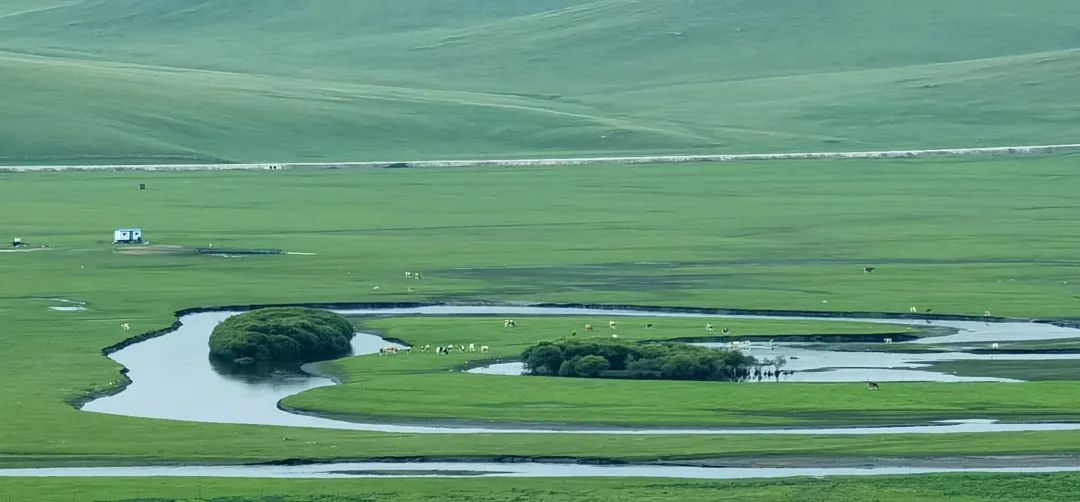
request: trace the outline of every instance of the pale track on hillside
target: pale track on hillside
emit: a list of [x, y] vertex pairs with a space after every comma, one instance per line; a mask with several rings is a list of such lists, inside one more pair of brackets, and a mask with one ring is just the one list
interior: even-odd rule
[[737, 154], [703, 154], [562, 158], [537, 158], [501, 160], [442, 160], [333, 162], [303, 163], [289, 162], [177, 164], [56, 165], [22, 165], [0, 166], [0, 172], [36, 172], [109, 170], [114, 171], [199, 171], [224, 170], [327, 169], [382, 168], [535, 167], [592, 165], [599, 164], [658, 164], [755, 161], [803, 160], [812, 159], [910, 159], [936, 157], [1039, 155], [1080, 152], [1080, 144], [1071, 144], [906, 150]]

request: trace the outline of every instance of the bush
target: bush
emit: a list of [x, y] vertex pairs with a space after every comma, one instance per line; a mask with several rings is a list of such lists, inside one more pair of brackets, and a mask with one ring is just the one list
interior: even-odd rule
[[597, 355], [588, 355], [576, 360], [574, 366], [577, 376], [591, 377], [595, 377], [599, 376], [601, 372], [608, 370], [611, 366], [608, 360], [601, 356]]
[[523, 359], [526, 365], [533, 373], [540, 374], [560, 374], [564, 361], [569, 358], [565, 356], [564, 351], [559, 347], [549, 343], [543, 343], [526, 350], [523, 354]]
[[682, 343], [652, 343], [641, 345], [607, 342], [565, 341], [543, 342], [523, 351], [522, 358], [533, 375], [556, 375], [564, 377], [594, 377], [654, 379], [743, 381], [751, 377], [752, 370], [760, 364], [755, 358], [737, 351], [714, 350]]
[[218, 360], [240, 363], [281, 364], [303, 363], [337, 358], [351, 353], [350, 341], [354, 335], [353, 325], [345, 318], [332, 312], [302, 308], [266, 308], [245, 313], [228, 318], [214, 329], [209, 341], [211, 357]]

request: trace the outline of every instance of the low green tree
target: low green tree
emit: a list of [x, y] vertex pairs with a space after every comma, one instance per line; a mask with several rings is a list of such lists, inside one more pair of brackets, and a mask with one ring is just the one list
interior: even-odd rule
[[598, 355], [588, 355], [575, 360], [574, 364], [574, 368], [578, 376], [589, 377], [597, 377], [604, 371], [608, 370], [611, 366], [608, 360], [602, 356]]

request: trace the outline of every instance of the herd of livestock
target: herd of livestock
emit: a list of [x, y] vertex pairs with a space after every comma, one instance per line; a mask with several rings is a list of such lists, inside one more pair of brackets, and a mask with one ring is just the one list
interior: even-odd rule
[[[486, 353], [490, 352], [490, 346], [473, 343], [467, 345], [461, 344], [457, 345], [451, 344], [434, 346], [427, 344], [417, 347], [418, 351], [423, 353], [432, 352], [438, 355], [448, 355], [455, 352], [473, 352]], [[401, 353], [410, 354], [414, 347], [383, 346], [379, 351], [379, 355], [392, 355]], [[731, 341], [729, 349], [734, 351], [743, 350], [751, 348], [751, 341]], [[612, 338], [618, 340], [618, 334], [614, 333], [618, 328], [618, 323], [613, 320], [608, 322], [608, 327], [613, 331]], [[517, 328], [517, 322], [513, 319], [505, 319], [503, 323], [504, 328]], [[715, 331], [714, 324], [705, 324], [705, 331], [710, 332]], [[588, 323], [583, 326], [586, 331], [595, 331], [592, 323]], [[643, 326], [647, 329], [652, 329], [654, 324], [650, 322]], [[721, 332], [726, 335], [730, 334], [730, 329], [724, 328]], [[771, 350], [773, 347], [773, 340], [769, 340], [768, 344]], [[571, 332], [571, 336], [577, 336], [577, 330]]]

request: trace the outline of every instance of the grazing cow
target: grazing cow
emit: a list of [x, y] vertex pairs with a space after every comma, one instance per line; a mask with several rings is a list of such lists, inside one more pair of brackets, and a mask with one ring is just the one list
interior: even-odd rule
[[713, 331], [714, 331], [714, 326], [711, 324], [706, 324], [705, 326], [705, 330], [710, 332]]
[[506, 319], [508, 320], [504, 320], [504, 327], [508, 328], [512, 328], [517, 326], [515, 320], [511, 319]]
[[379, 286], [375, 286], [371, 289], [373, 290], [377, 290], [376, 291], [381, 289], [381, 287]]
[[931, 313], [932, 311], [932, 309], [930, 308], [926, 308], [925, 311], [925, 313]]
[[986, 317], [991, 317], [992, 315], [991, 311], [987, 310], [985, 310], [983, 315]]
[[885, 338], [884, 341], [885, 344], [891, 344], [893, 343], [893, 339], [891, 338]]
[[122, 323], [121, 326], [124, 332], [130, 331], [131, 327], [129, 323], [125, 322], [126, 323]]
[[610, 321], [609, 322], [609, 327], [612, 329], [617, 329], [616, 321], [612, 321], [614, 320]]
[[406, 290], [410, 293], [412, 293], [416, 291], [415, 288], [411, 287]]
[[483, 353], [488, 353], [490, 350], [489, 346], [485, 345], [481, 345], [483, 346], [480, 346], [480, 352]]
[[431, 346], [428, 344], [426, 344], [422, 346], [421, 345], [420, 350], [422, 352], [427, 352], [431, 350]]
[[413, 273], [411, 272], [405, 272], [404, 275], [406, 279], [410, 279], [413, 277]]
[[877, 268], [870, 266], [866, 266], [868, 267], [864, 267], [864, 273], [871, 273], [875, 271], [876, 269]]
[[593, 325], [591, 324], [586, 324], [584, 327], [586, 331], [592, 331], [593, 329]]
[[422, 277], [421, 273], [417, 272], [415, 272], [414, 271], [413, 276], [416, 280], [421, 281], [422, 279]]
[[571, 336], [574, 337], [577, 335], [577, 331], [575, 330], [574, 330], [571, 332]]
[[645, 326], [646, 329], [649, 329], [653, 328], [654, 324], [652, 323], [646, 323]]
[[395, 347], [388, 346], [380, 348], [379, 353], [381, 355], [390, 355], [397, 354], [400, 350]]
[[725, 328], [723, 329], [722, 330], [722, 334], [726, 335], [730, 334], [730, 329], [726, 328]]
[[869, 381], [867, 382], [868, 386], [868, 390], [880, 390], [880, 386], [877, 382]]
[[613, 334], [610, 336], [614, 339], [618, 339], [619, 338], [618, 334]]
[[917, 313], [918, 311], [917, 307], [913, 306], [912, 305], [909, 309], [909, 312], [912, 313]]
[[464, 345], [460, 345], [459, 347], [461, 352], [465, 352], [466, 351], [466, 347]]
[[476, 350], [476, 346], [474, 343], [470, 343], [468, 346], [468, 351], [471, 352], [475, 352]]
[[1000, 344], [998, 343], [992, 343], [991, 346], [992, 349], [996, 349], [995, 350], [1000, 348]]

